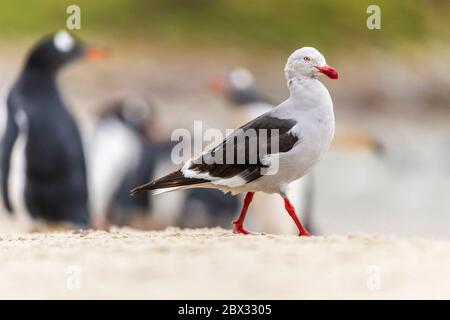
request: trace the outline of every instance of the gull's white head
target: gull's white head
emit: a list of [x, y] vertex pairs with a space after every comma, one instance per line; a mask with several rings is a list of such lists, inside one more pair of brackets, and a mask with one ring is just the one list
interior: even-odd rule
[[324, 57], [317, 49], [310, 47], [304, 47], [297, 50], [288, 58], [285, 70], [286, 79], [289, 81], [298, 78], [317, 78], [321, 73], [326, 75], [332, 79], [338, 79], [338, 74], [337, 70], [327, 65], [326, 61]]

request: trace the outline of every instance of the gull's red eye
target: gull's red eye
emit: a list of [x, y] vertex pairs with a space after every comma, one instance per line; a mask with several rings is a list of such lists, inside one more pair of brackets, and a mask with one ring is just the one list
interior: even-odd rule
[[306, 62], [310, 61], [310, 57], [306, 56], [304, 57], [304, 61], [308, 61]]

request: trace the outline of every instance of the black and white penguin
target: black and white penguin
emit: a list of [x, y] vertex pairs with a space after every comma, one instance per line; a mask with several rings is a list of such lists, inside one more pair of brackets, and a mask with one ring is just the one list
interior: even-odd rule
[[213, 91], [224, 96], [231, 105], [236, 108], [237, 114], [239, 116], [237, 125], [242, 124], [242, 121], [247, 121], [269, 111], [274, 107], [274, 103], [269, 98], [256, 89], [254, 75], [247, 69], [242, 67], [236, 67], [227, 74], [216, 74], [211, 76], [209, 80], [209, 88]]
[[145, 217], [151, 214], [152, 201], [151, 196], [147, 195], [140, 197], [133, 198], [129, 196], [128, 189], [135, 181], [142, 181], [152, 176], [159, 154], [170, 154], [170, 147], [153, 141], [155, 126], [155, 110], [148, 99], [135, 95], [128, 95], [113, 99], [103, 104], [100, 108], [94, 130], [90, 152], [91, 189], [92, 195], [96, 200], [93, 206], [95, 214], [95, 218], [101, 221], [120, 226], [127, 225], [144, 228], [141, 224]]
[[65, 223], [79, 227], [88, 227], [90, 223], [88, 204], [87, 173], [83, 148], [78, 126], [74, 118], [66, 106], [59, 92], [57, 77], [60, 70], [66, 65], [82, 57], [97, 59], [104, 57], [104, 50], [89, 48], [65, 31], [60, 31], [55, 34], [45, 37], [32, 48], [26, 60], [25, 65], [17, 80], [6, 95], [6, 107], [7, 113], [6, 126], [1, 145], [1, 183], [4, 206], [8, 212], [18, 214], [28, 213], [34, 222], [42, 222], [50, 224], [58, 224]]
[[157, 229], [172, 225], [183, 227], [225, 226], [232, 217], [238, 213], [240, 204], [238, 198], [215, 190], [190, 190], [185, 193], [167, 195], [165, 198], [154, 197], [149, 193], [130, 198], [129, 190], [136, 185], [144, 183], [148, 180], [172, 170], [174, 166], [171, 162], [171, 151], [176, 143], [168, 141], [160, 126], [156, 109], [148, 98], [135, 95], [129, 95], [111, 101], [102, 106], [94, 134], [90, 164], [92, 175], [91, 179], [93, 194], [96, 199], [94, 206], [98, 216], [106, 216], [108, 223], [121, 226], [127, 225], [143, 229]]

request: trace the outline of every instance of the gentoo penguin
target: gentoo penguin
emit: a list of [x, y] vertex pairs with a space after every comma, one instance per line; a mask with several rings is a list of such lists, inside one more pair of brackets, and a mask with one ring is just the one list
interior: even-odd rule
[[241, 67], [236, 67], [227, 74], [216, 74], [210, 77], [209, 82], [209, 88], [214, 92], [223, 95], [230, 104], [240, 111], [238, 114], [242, 119], [237, 119], [237, 122], [247, 121], [270, 110], [274, 107], [274, 103], [256, 88], [254, 76], [248, 69]]
[[[133, 198], [129, 198], [127, 188], [135, 181], [142, 181], [153, 175], [157, 154], [170, 152], [152, 142], [153, 133], [148, 132], [156, 127], [155, 120], [155, 109], [149, 99], [134, 95], [128, 95], [112, 99], [101, 106], [94, 133], [90, 159], [92, 194], [96, 201], [94, 208], [97, 216], [105, 216], [107, 223], [121, 226], [130, 225], [143, 228], [145, 218], [149, 213], [151, 205], [151, 199], [149, 195]], [[154, 150], [148, 146], [155, 144]]]
[[66, 106], [60, 94], [57, 82], [58, 73], [66, 65], [82, 57], [97, 59], [103, 57], [104, 53], [101, 49], [88, 48], [66, 31], [61, 31], [45, 37], [34, 46], [26, 59], [24, 68], [8, 93], [6, 100], [7, 115], [6, 126], [1, 145], [1, 182], [4, 205], [8, 212], [19, 214], [28, 213], [35, 223], [43, 222], [50, 224], [68, 224], [81, 227], [88, 227], [90, 223], [88, 204], [87, 175], [83, 148], [78, 125]]
[[[216, 190], [191, 190], [181, 195], [171, 194], [165, 199], [155, 198], [148, 193], [133, 197], [129, 196], [129, 189], [137, 184], [145, 183], [149, 179], [166, 172], [172, 168], [171, 161], [171, 151], [175, 144], [164, 139], [160, 129], [157, 113], [149, 99], [135, 95], [129, 95], [111, 101], [102, 106], [94, 136], [95, 144], [92, 151], [92, 172], [94, 177], [92, 185], [96, 195], [98, 211], [106, 217], [109, 223], [121, 226], [127, 225], [143, 229], [156, 229], [172, 225], [186, 227], [226, 225], [226, 221], [237, 213], [240, 204], [239, 199]], [[110, 159], [105, 166], [104, 158]]]

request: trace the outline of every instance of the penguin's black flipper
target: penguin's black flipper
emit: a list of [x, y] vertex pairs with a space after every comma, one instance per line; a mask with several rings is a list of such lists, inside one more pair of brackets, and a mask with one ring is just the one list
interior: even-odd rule
[[6, 209], [9, 213], [13, 212], [9, 196], [8, 184], [11, 158], [13, 146], [17, 138], [19, 129], [17, 124], [14, 119], [14, 113], [8, 105], [9, 113], [8, 111], [7, 120], [6, 129], [2, 140], [1, 149], [1, 191], [4, 204]]

